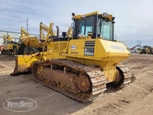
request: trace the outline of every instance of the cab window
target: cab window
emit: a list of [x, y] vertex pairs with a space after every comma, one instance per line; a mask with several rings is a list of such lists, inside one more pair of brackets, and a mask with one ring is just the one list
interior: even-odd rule
[[78, 35], [81, 35], [79, 34], [83, 35], [88, 36], [88, 33], [93, 33], [93, 18], [85, 18], [87, 19], [80, 20], [79, 25], [79, 30]]

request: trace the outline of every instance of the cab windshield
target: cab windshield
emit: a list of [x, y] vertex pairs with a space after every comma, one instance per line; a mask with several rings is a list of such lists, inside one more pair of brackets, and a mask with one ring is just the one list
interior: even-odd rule
[[113, 25], [111, 21], [107, 21], [105, 20], [99, 19], [99, 28], [100, 32], [99, 30], [100, 33], [98, 34], [101, 34], [102, 38], [110, 41], [113, 40]]
[[89, 36], [88, 35], [88, 33], [93, 33], [93, 18], [85, 18], [87, 19], [80, 20], [79, 27], [79, 35]]

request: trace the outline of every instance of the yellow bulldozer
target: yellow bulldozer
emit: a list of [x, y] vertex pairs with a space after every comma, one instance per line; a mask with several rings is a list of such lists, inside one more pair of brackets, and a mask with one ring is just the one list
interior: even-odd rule
[[48, 50], [29, 55], [21, 55], [15, 56], [16, 66], [13, 73], [11, 73], [11, 76], [21, 74], [27, 72], [32, 72], [33, 79], [38, 82], [78, 101], [85, 102], [91, 101], [103, 94], [103, 92], [110, 88], [116, 88], [125, 86], [127, 84], [131, 83], [133, 76], [127, 66], [119, 64], [125, 60], [127, 60], [130, 54], [125, 45], [114, 40], [114, 23], [115, 18], [111, 14], [105, 13], [100, 13], [96, 11], [91, 13], [80, 15], [76, 15], [72, 12], [72, 18], [73, 22], [71, 28], [66, 32], [62, 32], [62, 36], [57, 36], [59, 35], [58, 30], [56, 36], [51, 33], [52, 29], [48, 31], [44, 45]]

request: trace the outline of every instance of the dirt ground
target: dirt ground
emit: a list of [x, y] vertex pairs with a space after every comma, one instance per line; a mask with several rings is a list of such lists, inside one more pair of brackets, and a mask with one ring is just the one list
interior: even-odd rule
[[[96, 98], [93, 102], [89, 103], [81, 103], [71, 99], [42, 85], [35, 82], [32, 78], [31, 74], [22, 75], [18, 76], [8, 76], [13, 71], [14, 67], [14, 59], [13, 55], [11, 56], [4, 55], [0, 55], [0, 115], [67, 115], [95, 115], [153, 115], [153, 59], [153, 55], [147, 55], [131, 54], [130, 58], [126, 61], [122, 63], [127, 64], [136, 78], [134, 82], [128, 85], [124, 88], [120, 90], [114, 91], [106, 91], [102, 97]], [[11, 112], [3, 108], [3, 102], [8, 99], [15, 97], [23, 97], [30, 98], [36, 101], [38, 105], [37, 108], [29, 112], [25, 112], [21, 113]]]

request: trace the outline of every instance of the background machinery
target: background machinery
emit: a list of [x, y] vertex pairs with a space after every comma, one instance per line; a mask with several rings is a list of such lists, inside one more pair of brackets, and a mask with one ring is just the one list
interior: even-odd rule
[[6, 37], [4, 34], [3, 39], [3, 48], [1, 52], [1, 54], [16, 54], [14, 55], [19, 54], [23, 54], [20, 52], [22, 48], [22, 45], [20, 43], [13, 41], [11, 36], [7, 35]]
[[136, 45], [131, 48], [129, 48], [130, 52], [133, 53], [138, 53], [140, 51], [135, 48], [141, 49], [139, 48], [142, 47], [138, 44]]
[[38, 40], [37, 36], [30, 36], [30, 34], [28, 34], [28, 32], [22, 27], [21, 26], [21, 31], [20, 44], [22, 44], [23, 48], [23, 51], [22, 51], [24, 55], [27, 55], [35, 53], [39, 51], [38, 49], [38, 45], [37, 42], [38, 44]]
[[127, 66], [119, 65], [119, 63], [125, 60], [129, 57], [129, 52], [124, 44], [114, 41], [114, 21], [115, 17], [110, 14], [106, 13], [93, 12], [88, 14], [80, 15], [76, 15], [72, 13], [73, 18], [72, 28], [70, 28], [68, 32], [62, 32], [62, 36], [58, 36], [59, 34], [55, 36], [51, 34], [52, 28], [48, 33], [45, 41], [43, 46], [47, 48], [46, 51], [33, 54], [29, 55], [21, 55], [15, 56], [16, 64], [14, 71], [11, 75], [16, 75], [20, 73], [32, 71], [33, 77], [36, 81], [76, 100], [83, 102], [91, 101], [97, 97], [103, 94], [103, 92], [109, 88], [117, 88], [125, 85], [131, 82], [133, 76]]
[[[1, 50], [2, 54], [11, 54], [12, 54], [12, 53], [16, 55], [20, 55], [22, 54], [27, 55], [42, 51], [44, 44], [43, 42], [45, 41], [46, 37], [43, 33], [44, 33], [43, 30], [47, 31], [46, 32], [46, 34], [47, 34], [49, 27], [48, 27], [44, 24], [41, 22], [40, 23], [40, 39], [36, 36], [32, 36], [29, 34], [28, 33], [22, 26], [21, 29], [21, 35], [19, 39], [19, 42], [15, 42], [13, 41], [11, 36], [7, 35], [9, 36], [5, 36], [4, 34], [3, 39], [4, 43], [3, 41], [4, 47], [2, 51]], [[50, 25], [52, 26], [53, 24], [51, 23]], [[55, 35], [55, 33], [51, 33], [54, 35]]]
[[[21, 35], [20, 39], [21, 45], [22, 43], [24, 47], [23, 52], [24, 55], [28, 55], [33, 54], [39, 52], [41, 52], [43, 50], [44, 42], [46, 38], [46, 35], [44, 35], [44, 31], [45, 31], [47, 35], [47, 31], [48, 32], [50, 28], [51, 31], [50, 27], [51, 29], [53, 25], [53, 23], [50, 23], [50, 26], [48, 27], [44, 24], [41, 22], [40, 23], [40, 39], [36, 36], [30, 36], [22, 26], [21, 29]], [[52, 30], [51, 34], [55, 36], [55, 34]]]
[[153, 54], [153, 48], [150, 46], [145, 45], [145, 47], [144, 45], [141, 49], [140, 47], [140, 51], [139, 54]]

